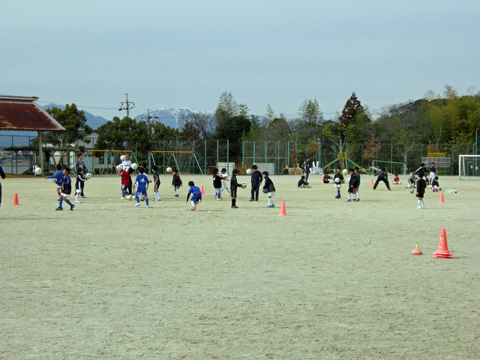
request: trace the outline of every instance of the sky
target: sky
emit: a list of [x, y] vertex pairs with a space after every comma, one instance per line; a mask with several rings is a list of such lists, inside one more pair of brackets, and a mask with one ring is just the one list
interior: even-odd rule
[[39, 96], [39, 103], [76, 104], [85, 110], [108, 119], [126, 114], [118, 110], [127, 92], [130, 100], [136, 103], [131, 115], [136, 116], [150, 109], [184, 107], [201, 111], [215, 111], [220, 95], [225, 91], [230, 91], [238, 103], [247, 104], [251, 114], [264, 115], [268, 103], [277, 115], [282, 112], [289, 118], [296, 117], [304, 99], [317, 99], [325, 118], [334, 118], [354, 91], [375, 118], [385, 106], [422, 98], [429, 89], [440, 95], [448, 83], [461, 94], [480, 91], [480, 27], [479, 23], [480, 1], [406, 0], [325, 1], [321, 0], [240, 0], [137, 0], [133, 1], [113, 0], [0, 0], [0, 95]]

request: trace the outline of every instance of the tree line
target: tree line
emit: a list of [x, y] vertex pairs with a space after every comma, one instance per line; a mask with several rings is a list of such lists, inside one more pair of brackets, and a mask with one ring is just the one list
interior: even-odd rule
[[[174, 129], [159, 122], [148, 123], [144, 120], [138, 121], [127, 117], [121, 118], [115, 117], [97, 129], [98, 137], [96, 148], [117, 150], [126, 149], [137, 151], [141, 155], [146, 155], [151, 150], [160, 150], [158, 145], [167, 140], [177, 139], [184, 140], [201, 140], [228, 139], [230, 143], [230, 157], [234, 162], [241, 154], [241, 141], [290, 141], [307, 156], [316, 154], [319, 143], [329, 146], [336, 151], [343, 152], [349, 146], [350, 151], [360, 151], [354, 145], [363, 145], [363, 156], [368, 159], [373, 157], [382, 144], [399, 144], [404, 146], [406, 158], [410, 149], [419, 144], [429, 144], [430, 152], [440, 151], [441, 144], [474, 144], [477, 131], [480, 127], [480, 92], [461, 95], [449, 85], [445, 85], [443, 94], [436, 94], [429, 90], [422, 98], [384, 107], [380, 115], [375, 120], [354, 92], [347, 100], [343, 110], [330, 119], [324, 117], [317, 99], [305, 99], [299, 107], [298, 116], [289, 119], [282, 113], [277, 114], [268, 103], [263, 116], [249, 114], [249, 109], [246, 104], [238, 103], [230, 91], [226, 91], [221, 94], [214, 114], [194, 113], [184, 116], [182, 129]], [[67, 130], [62, 134], [52, 133], [46, 138], [51, 144], [63, 146], [87, 139], [92, 130], [86, 123], [86, 117], [73, 103], [62, 110], [54, 107], [48, 110]]]

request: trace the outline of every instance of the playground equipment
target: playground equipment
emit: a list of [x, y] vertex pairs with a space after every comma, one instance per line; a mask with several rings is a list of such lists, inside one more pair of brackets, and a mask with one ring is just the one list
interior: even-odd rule
[[325, 170], [329, 168], [329, 166], [330, 166], [338, 161], [339, 162], [341, 167], [346, 168], [349, 162], [360, 169], [360, 171], [366, 171], [361, 166], [355, 163], [355, 162], [348, 158], [348, 156], [347, 152], [340, 152], [337, 154], [337, 158], [321, 168]]
[[[387, 164], [396, 164], [401, 165], [402, 172], [400, 172], [404, 175], [406, 175], [406, 164], [401, 162], [387, 161], [377, 160], [373, 160], [372, 162], [371, 169], [377, 171], [379, 171], [379, 168], [380, 164], [378, 163]], [[390, 173], [388, 173], [389, 175], [394, 176], [394, 174]]]
[[180, 176], [182, 170], [187, 172], [194, 173], [195, 169], [195, 166], [197, 166], [203, 176], [203, 172], [194, 151], [150, 151], [148, 156], [149, 168], [154, 165], [158, 167], [160, 173], [166, 173], [166, 168], [171, 167], [177, 169]]

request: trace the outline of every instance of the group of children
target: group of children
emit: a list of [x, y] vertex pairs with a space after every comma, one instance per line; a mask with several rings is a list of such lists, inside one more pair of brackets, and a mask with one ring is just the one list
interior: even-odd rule
[[[357, 166], [348, 170], [350, 177], [348, 181], [347, 202], [351, 202], [353, 197], [354, 202], [360, 202], [359, 186], [360, 188], [360, 170]], [[337, 192], [335, 199], [341, 199], [341, 187], [345, 182], [341, 167], [337, 167], [333, 179], [326, 171], [323, 178], [323, 183], [330, 183], [334, 184]]]

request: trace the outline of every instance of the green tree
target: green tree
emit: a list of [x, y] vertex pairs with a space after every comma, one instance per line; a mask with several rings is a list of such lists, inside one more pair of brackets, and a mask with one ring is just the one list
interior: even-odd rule
[[320, 109], [320, 107], [317, 99], [315, 98], [314, 100], [306, 99], [304, 101], [301, 105], [299, 109], [299, 114], [304, 121], [309, 124], [316, 124], [322, 119], [323, 115]]

